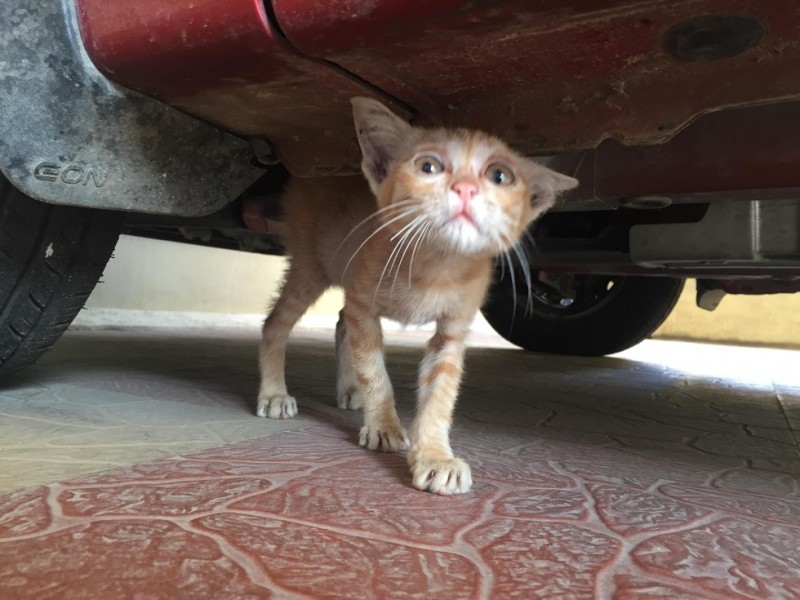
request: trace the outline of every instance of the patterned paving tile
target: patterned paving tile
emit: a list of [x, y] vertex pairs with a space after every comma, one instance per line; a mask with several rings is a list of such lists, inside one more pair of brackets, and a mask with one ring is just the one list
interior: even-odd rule
[[[271, 429], [236, 440], [220, 438], [201, 450], [181, 442], [155, 460], [144, 450], [139, 464], [66, 478], [0, 495], [0, 598], [544, 598], [800, 598], [800, 458], [786, 407], [800, 407], [800, 389], [785, 384], [779, 393], [765, 381], [738, 386], [729, 378], [691, 374], [667, 366], [620, 358], [596, 360], [532, 356], [500, 348], [473, 348], [453, 438], [454, 448], [473, 464], [476, 483], [470, 495], [446, 498], [412, 490], [404, 456], [365, 452], [355, 444], [358, 416], [333, 407], [330, 341], [312, 337], [298, 339], [291, 350], [289, 379], [304, 412], [289, 430]], [[75, 453], [110, 433], [129, 441], [119, 428], [136, 419], [135, 405], [159, 399], [173, 404], [159, 425], [174, 428], [196, 410], [202, 418], [185, 422], [200, 431], [202, 419], [244, 421], [253, 367], [239, 364], [253, 340], [195, 340], [190, 354], [203, 359], [194, 364], [174, 356], [178, 343], [148, 344], [136, 337], [114, 358], [108, 343], [116, 336], [83, 339], [86, 362], [60, 366], [16, 389], [17, 399], [42, 388], [64, 393], [56, 381], [60, 373], [69, 389], [95, 390], [82, 402], [79, 394], [46, 418], [41, 398], [31, 404], [47, 433], [62, 419], [84, 430]], [[411, 419], [417, 347], [401, 344], [390, 347], [390, 369], [397, 385], [402, 419]], [[73, 408], [80, 405], [108, 411], [83, 423]], [[108, 429], [108, 418], [125, 413], [125, 420]]]

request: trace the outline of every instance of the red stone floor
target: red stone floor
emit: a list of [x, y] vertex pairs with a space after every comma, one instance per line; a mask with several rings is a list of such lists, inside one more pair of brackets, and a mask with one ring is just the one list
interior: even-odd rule
[[[796, 437], [800, 424], [800, 392], [796, 376], [783, 381], [764, 352], [654, 341], [620, 358], [590, 359], [539, 356], [501, 347], [472, 347], [452, 440], [456, 451], [473, 465], [474, 490], [464, 497], [441, 497], [413, 490], [403, 456], [367, 452], [356, 445], [359, 415], [335, 409], [333, 350], [328, 336], [302, 335], [291, 345], [288, 379], [303, 411], [290, 430], [273, 431], [265, 420], [263, 436], [0, 495], [0, 598], [688, 598], [800, 598], [800, 461]], [[214, 394], [214, 401], [248, 423], [256, 383], [253, 336], [183, 338], [112, 333], [74, 336], [4, 393], [10, 395], [67, 385], [123, 403], [145, 397], [181, 405], [188, 415]], [[412, 417], [418, 344], [400, 340], [389, 344], [389, 364], [404, 421]]]

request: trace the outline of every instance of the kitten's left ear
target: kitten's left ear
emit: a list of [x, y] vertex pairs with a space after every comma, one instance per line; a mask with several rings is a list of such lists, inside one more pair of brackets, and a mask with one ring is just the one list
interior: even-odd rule
[[359, 143], [363, 154], [362, 169], [374, 193], [386, 177], [392, 164], [397, 160], [411, 140], [414, 128], [393, 113], [378, 101], [363, 97], [351, 98], [353, 109], [354, 121]]
[[532, 192], [531, 204], [543, 211], [553, 206], [558, 195], [566, 191], [573, 189], [579, 185], [579, 181], [572, 177], [559, 173], [530, 160], [526, 160], [523, 170], [525, 178]]

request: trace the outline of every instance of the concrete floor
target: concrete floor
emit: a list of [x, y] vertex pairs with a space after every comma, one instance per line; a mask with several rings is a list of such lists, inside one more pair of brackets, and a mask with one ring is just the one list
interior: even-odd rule
[[[302, 412], [295, 420], [269, 421], [252, 417], [257, 380], [255, 361], [257, 338], [252, 332], [222, 330], [201, 334], [196, 331], [71, 331], [36, 365], [0, 389], [0, 525], [0, 597], [142, 597], [151, 598], [316, 597], [725, 598], [800, 598], [800, 352], [649, 341], [614, 358], [591, 359], [530, 355], [483, 335], [472, 346], [452, 440], [455, 450], [472, 464], [475, 487], [467, 497], [443, 498], [412, 490], [403, 456], [369, 453], [356, 445], [360, 415], [335, 408], [335, 367], [331, 332], [298, 332], [288, 353], [288, 381]], [[388, 361], [402, 417], [408, 424], [413, 412], [416, 369], [423, 343], [419, 334], [392, 334], [388, 339]]]

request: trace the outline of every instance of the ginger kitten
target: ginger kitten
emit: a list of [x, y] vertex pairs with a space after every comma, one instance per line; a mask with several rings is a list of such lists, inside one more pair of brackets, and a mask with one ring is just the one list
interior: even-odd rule
[[[346, 298], [336, 333], [338, 368], [337, 395], [340, 408], [363, 408], [364, 420], [358, 444], [372, 450], [394, 451], [407, 448], [413, 487], [441, 494], [465, 493], [472, 485], [469, 465], [452, 454], [449, 432], [463, 366], [466, 335], [483, 301], [493, 273], [493, 257], [518, 242], [531, 222], [552, 206], [558, 193], [576, 186], [578, 180], [561, 175], [515, 153], [498, 139], [477, 131], [415, 128], [374, 100], [356, 97], [352, 101], [358, 139], [363, 155], [362, 169], [365, 177], [334, 177], [312, 180], [294, 179], [287, 188], [284, 203], [287, 253], [291, 260], [282, 292], [264, 324], [260, 355], [261, 383], [256, 414], [263, 417], [288, 418], [297, 414], [296, 400], [287, 393], [284, 377], [285, 346], [292, 326], [328, 286], [343, 286]], [[409, 441], [396, 413], [392, 386], [384, 365], [380, 316], [408, 324], [436, 323], [436, 334], [430, 339], [419, 373], [418, 406]]]

